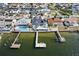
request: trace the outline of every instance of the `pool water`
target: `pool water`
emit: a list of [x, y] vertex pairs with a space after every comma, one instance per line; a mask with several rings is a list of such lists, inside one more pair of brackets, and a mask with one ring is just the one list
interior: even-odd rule
[[19, 25], [15, 27], [15, 30], [18, 31], [23, 31], [21, 32], [29, 31], [29, 27], [26, 25]]

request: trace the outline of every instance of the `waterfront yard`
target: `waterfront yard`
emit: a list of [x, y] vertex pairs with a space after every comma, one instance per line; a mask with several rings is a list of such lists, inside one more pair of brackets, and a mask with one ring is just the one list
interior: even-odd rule
[[50, 32], [46, 33], [47, 32], [43, 33], [39, 33], [39, 42], [45, 42], [47, 46], [46, 48], [34, 48], [35, 33], [21, 33], [19, 37], [19, 39], [21, 43], [21, 48], [17, 49], [10, 49], [9, 46], [10, 46], [12, 41], [13, 41], [17, 34], [18, 33], [4, 33], [3, 37], [4, 38], [0, 40], [0, 55], [11, 56], [41, 56], [39, 55], [43, 56], [45, 55], [46, 56], [58, 56], [67, 55], [65, 56], [70, 55], [79, 55], [79, 33], [75, 33], [71, 32], [72, 33], [66, 32], [61, 32], [61, 34], [64, 38], [65, 36], [66, 42], [64, 43], [60, 43], [56, 42], [56, 38], [55, 33], [48, 33]]

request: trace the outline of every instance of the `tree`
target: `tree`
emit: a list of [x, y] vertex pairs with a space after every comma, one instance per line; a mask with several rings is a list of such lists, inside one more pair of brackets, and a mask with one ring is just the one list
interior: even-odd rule
[[[55, 16], [57, 13], [58, 16], [63, 15], [64, 16], [68, 16], [72, 15], [71, 4], [67, 4], [69, 5], [67, 6], [66, 7], [67, 3], [63, 4], [62, 4], [53, 3], [49, 4], [49, 8], [50, 10], [51, 8], [52, 16]], [[62, 5], [62, 6], [61, 7], [61, 5]]]

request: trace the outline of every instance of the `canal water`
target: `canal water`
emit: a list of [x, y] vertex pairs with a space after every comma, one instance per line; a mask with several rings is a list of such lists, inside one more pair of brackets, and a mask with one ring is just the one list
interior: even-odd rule
[[[66, 40], [66, 42], [60, 43], [56, 41], [56, 36], [54, 32], [50, 32], [52, 33], [49, 32], [47, 33], [39, 33], [39, 42], [45, 42], [47, 47], [45, 48], [34, 48], [34, 43], [35, 35], [34, 37], [35, 33], [21, 33], [19, 37], [19, 39], [21, 42], [21, 48], [19, 49], [10, 49], [9, 46], [9, 42], [11, 41], [16, 37], [17, 33], [4, 33], [3, 38], [1, 41], [0, 46], [0, 55], [6, 55], [7, 57], [7, 55], [11, 56], [9, 55], [13, 56], [11, 55], [16, 56], [40, 56], [38, 55], [43, 56], [79, 56], [79, 33], [75, 32], [60, 32], [61, 36], [63, 36]], [[4, 46], [4, 44], [5, 43], [8, 45]]]
[[66, 41], [66, 45], [67, 45], [69, 49], [70, 47], [70, 55], [74, 55], [77, 56], [78, 55], [79, 57], [79, 33], [75, 32], [70, 32], [66, 33], [64, 32], [60, 34], [64, 37], [65, 37]]

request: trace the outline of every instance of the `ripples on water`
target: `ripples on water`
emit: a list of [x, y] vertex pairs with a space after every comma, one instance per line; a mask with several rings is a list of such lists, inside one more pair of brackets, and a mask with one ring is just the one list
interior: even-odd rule
[[71, 39], [71, 43], [70, 43], [72, 46], [72, 55], [75, 56], [79, 56], [79, 33], [75, 32], [69, 34], [72, 34], [70, 35]]

